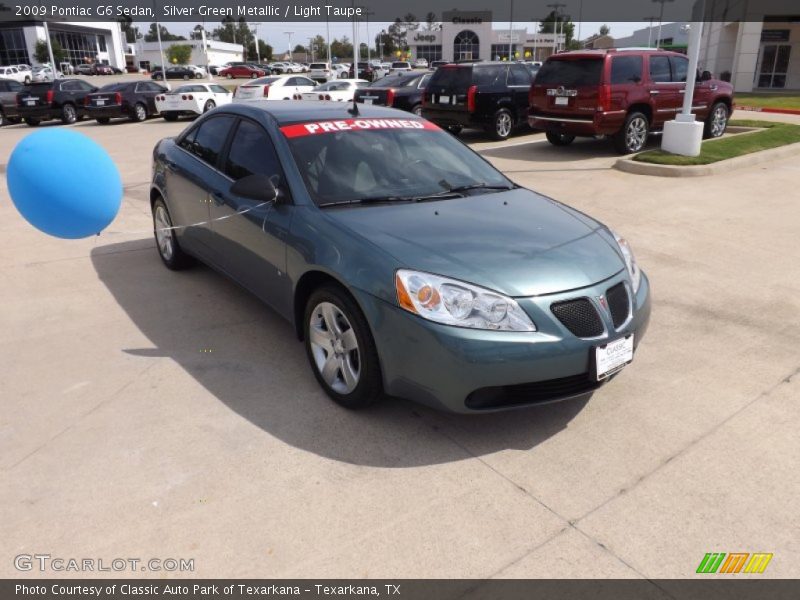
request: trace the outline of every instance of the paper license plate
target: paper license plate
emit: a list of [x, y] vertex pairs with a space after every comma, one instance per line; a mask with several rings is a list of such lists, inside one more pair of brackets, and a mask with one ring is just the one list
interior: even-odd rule
[[99, 99], [97, 100], [96, 101], [96, 105], [99, 106], [104, 106], [106, 102], [104, 99]]
[[369, 98], [371, 99], [363, 99], [363, 103], [367, 105], [372, 105], [373, 103], [373, 99]]
[[602, 380], [619, 370], [632, 361], [633, 357], [634, 339], [633, 333], [627, 337], [616, 340], [595, 348], [596, 367], [597, 381]]
[[27, 100], [26, 103], [27, 106], [33, 106], [36, 104], [36, 100]]
[[569, 98], [567, 97], [555, 97], [555, 105], [563, 106], [567, 106], [569, 103]]
[[439, 103], [442, 104], [448, 104], [448, 106], [451, 102], [451, 97], [442, 95], [440, 96], [439, 97]]

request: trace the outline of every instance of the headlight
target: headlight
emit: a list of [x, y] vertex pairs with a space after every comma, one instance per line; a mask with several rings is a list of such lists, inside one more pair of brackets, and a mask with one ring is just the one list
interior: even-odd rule
[[427, 273], [407, 270], [397, 270], [395, 283], [398, 301], [401, 307], [428, 320], [444, 324], [477, 329], [509, 331], [537, 331], [534, 323], [512, 298], [475, 285]]
[[623, 237], [612, 231], [612, 233], [623, 255], [628, 272], [630, 276], [634, 294], [637, 293], [641, 282], [641, 273], [629, 243]]

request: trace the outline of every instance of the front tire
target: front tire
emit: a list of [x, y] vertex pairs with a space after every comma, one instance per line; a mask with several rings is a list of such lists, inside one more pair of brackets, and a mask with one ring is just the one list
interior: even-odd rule
[[341, 288], [334, 286], [324, 286], [312, 293], [307, 303], [304, 315], [304, 333], [306, 352], [316, 379], [330, 398], [345, 408], [352, 409], [364, 408], [374, 403], [381, 395], [381, 377], [379, 361], [373, 338], [365, 318], [353, 299]]
[[61, 119], [63, 124], [73, 124], [77, 122], [78, 118], [76, 109], [74, 105], [67, 103], [62, 108], [62, 114]]
[[96, 118], [96, 122], [101, 125], [106, 125], [110, 122], [110, 118], [106, 117], [99, 117], [101, 118]]
[[546, 137], [548, 142], [555, 146], [566, 146], [572, 143], [575, 139], [575, 135], [546, 131]]
[[207, 112], [215, 108], [216, 106], [215, 102], [213, 100], [209, 100], [205, 103], [204, 107], [204, 111], [202, 112]]
[[640, 112], [633, 112], [628, 115], [622, 128], [613, 138], [614, 146], [618, 153], [623, 154], [628, 154], [638, 152], [642, 150], [646, 144], [649, 132], [649, 122], [646, 116]]
[[140, 103], [135, 103], [134, 110], [130, 120], [137, 122], [141, 122], [147, 119], [147, 110], [144, 104]]
[[509, 110], [505, 109], [500, 109], [495, 114], [491, 128], [489, 132], [493, 139], [500, 141], [508, 139], [513, 131], [513, 118]]
[[28, 117], [24, 119], [26, 124], [31, 127], [35, 127], [39, 125], [41, 121], [37, 118]]
[[170, 229], [173, 226], [169, 212], [163, 199], [158, 197], [153, 205], [153, 213], [154, 235], [158, 252], [161, 259], [165, 266], [171, 270], [183, 270], [192, 266], [195, 262], [193, 258], [183, 252], [177, 240], [174, 230]]
[[412, 108], [411, 112], [415, 115], [421, 117], [422, 115], [422, 106], [421, 104], [417, 104], [412, 107]]
[[250, 76], [251, 79], [255, 79], [257, 78], [257, 74], [256, 73], [252, 73]]
[[723, 102], [716, 102], [713, 106], [705, 122], [703, 137], [707, 139], [720, 137], [726, 132], [729, 116], [729, 110], [727, 105]]
[[230, 80], [233, 79], [233, 75], [229, 73], [227, 75], [226, 73], [226, 78]]
[[178, 117], [177, 113], [171, 112], [165, 112], [161, 114], [163, 115], [162, 116], [165, 121], [177, 121]]

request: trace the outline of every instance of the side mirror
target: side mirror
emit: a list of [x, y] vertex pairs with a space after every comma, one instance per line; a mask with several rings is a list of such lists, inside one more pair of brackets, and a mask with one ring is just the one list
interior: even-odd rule
[[231, 186], [230, 191], [231, 194], [260, 202], [278, 201], [278, 191], [275, 187], [271, 178], [262, 174], [253, 174], [238, 180]]

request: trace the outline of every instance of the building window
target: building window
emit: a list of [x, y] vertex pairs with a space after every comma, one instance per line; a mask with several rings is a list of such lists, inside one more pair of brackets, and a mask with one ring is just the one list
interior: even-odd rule
[[28, 53], [23, 31], [20, 27], [16, 29], [8, 29], [0, 30], [0, 64], [4, 65], [31, 64]]
[[467, 30], [463, 30], [455, 37], [454, 44], [454, 60], [463, 60], [478, 59], [480, 56], [480, 48], [479, 37], [473, 31]]
[[758, 87], [763, 88], [785, 88], [792, 46], [788, 44], [769, 44], [762, 46], [761, 55], [761, 61], [758, 73]]
[[416, 58], [421, 59], [425, 59], [429, 62], [442, 60], [442, 45], [420, 45], [416, 47]]
[[80, 64], [92, 63], [97, 62], [98, 46], [99, 39], [103, 39], [103, 47], [105, 47], [105, 37], [100, 35], [67, 31], [62, 31], [51, 28], [51, 34], [54, 39], [57, 40], [64, 50], [66, 56], [65, 60], [74, 66]]
[[511, 49], [511, 53], [509, 56], [509, 44], [493, 44], [491, 47], [491, 60], [514, 60], [515, 58], [514, 54], [517, 50], [517, 46], [512, 44]]
[[97, 37], [98, 47], [100, 52], [107, 52], [106, 40], [104, 35], [98, 35]]

